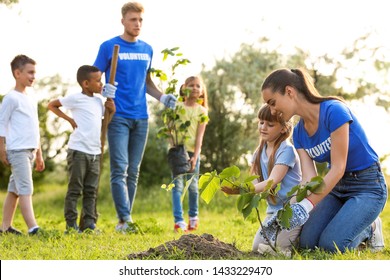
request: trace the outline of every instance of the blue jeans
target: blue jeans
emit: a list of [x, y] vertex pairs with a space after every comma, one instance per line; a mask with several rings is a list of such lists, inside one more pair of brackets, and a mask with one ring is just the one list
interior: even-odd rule
[[[196, 174], [188, 188], [189, 206], [189, 217], [196, 217], [198, 214], [198, 199], [199, 195], [198, 188], [198, 179], [200, 160], [198, 156], [198, 158], [193, 173], [189, 173], [183, 176], [176, 178], [173, 182], [175, 186], [172, 190], [172, 199], [173, 211], [174, 219], [175, 223], [182, 221], [184, 221], [183, 214], [183, 206], [181, 197], [186, 183], [194, 174]], [[189, 156], [192, 157], [193, 153], [189, 152]]]
[[375, 163], [370, 167], [361, 171], [346, 173], [333, 189], [312, 211], [308, 220], [303, 226], [300, 238], [300, 247], [313, 249], [316, 247], [332, 252], [336, 252], [337, 248], [342, 252], [356, 248], [362, 242], [372, 237], [372, 229], [371, 225], [383, 209], [387, 199], [387, 186], [382, 172], [379, 163]]
[[108, 139], [110, 155], [110, 164], [111, 174], [110, 178], [111, 184], [111, 190], [118, 218], [120, 222], [132, 222], [131, 213], [133, 206], [136, 193], [140, 167], [144, 152], [148, 134], [148, 119], [138, 119], [140, 120], [122, 118], [114, 115], [108, 127], [107, 137]]

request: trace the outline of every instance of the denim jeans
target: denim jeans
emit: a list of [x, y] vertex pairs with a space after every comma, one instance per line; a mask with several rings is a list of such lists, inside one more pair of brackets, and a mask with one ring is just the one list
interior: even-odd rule
[[318, 247], [331, 252], [336, 252], [337, 248], [342, 252], [356, 248], [360, 243], [372, 237], [372, 229], [371, 225], [383, 209], [387, 199], [387, 186], [382, 172], [379, 163], [375, 163], [370, 167], [364, 170], [345, 174], [330, 193], [313, 209], [308, 220], [303, 226], [300, 238], [300, 247], [313, 249]]
[[[200, 160], [198, 156], [193, 173], [188, 173], [175, 179], [173, 182], [175, 186], [172, 190], [172, 202], [174, 219], [175, 223], [182, 221], [184, 221], [183, 214], [183, 202], [181, 197], [186, 183], [194, 174], [199, 174], [199, 170]], [[199, 195], [198, 188], [198, 176], [194, 176], [192, 181], [188, 188], [189, 209], [188, 213], [189, 217], [196, 217], [198, 214], [198, 199]], [[188, 152], [189, 156], [192, 157], [194, 153]]]
[[96, 223], [97, 218], [96, 209], [96, 201], [100, 169], [100, 155], [92, 155], [79, 151], [68, 149], [67, 159], [69, 179], [67, 193], [65, 199], [64, 214], [67, 225], [67, 227], [77, 228], [77, 223], [78, 213], [77, 208], [78, 200], [82, 194], [82, 209], [84, 226], [82, 230], [91, 226]]
[[111, 174], [110, 178], [111, 184], [111, 190], [118, 218], [120, 222], [132, 222], [131, 212], [132, 210], [136, 193], [140, 167], [143, 156], [148, 134], [148, 119], [128, 119], [120, 117], [114, 115], [108, 127], [108, 131], [107, 135], [110, 155], [110, 166]]

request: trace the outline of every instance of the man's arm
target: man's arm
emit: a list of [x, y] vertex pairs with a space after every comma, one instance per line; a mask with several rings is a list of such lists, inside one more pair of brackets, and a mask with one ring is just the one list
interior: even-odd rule
[[151, 75], [149, 71], [146, 78], [146, 87], [147, 93], [156, 99], [160, 101], [161, 97], [163, 94], [157, 87], [154, 83], [151, 77]]

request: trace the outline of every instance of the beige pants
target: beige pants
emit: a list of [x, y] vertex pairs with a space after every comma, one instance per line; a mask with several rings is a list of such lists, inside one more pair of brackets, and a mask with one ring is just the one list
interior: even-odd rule
[[[292, 247], [296, 245], [297, 245], [299, 235], [302, 227], [298, 227], [290, 231], [284, 230], [280, 231], [277, 237], [276, 244], [277, 249], [281, 251], [282, 252], [291, 251]], [[252, 251], [255, 252], [259, 252], [259, 247], [260, 243], [264, 245], [269, 246], [268, 241], [260, 234], [261, 228], [260, 226], [259, 228], [255, 235], [252, 247]], [[260, 246], [262, 248], [264, 248], [259, 253], [263, 253], [265, 246]], [[271, 247], [269, 249], [272, 251]]]

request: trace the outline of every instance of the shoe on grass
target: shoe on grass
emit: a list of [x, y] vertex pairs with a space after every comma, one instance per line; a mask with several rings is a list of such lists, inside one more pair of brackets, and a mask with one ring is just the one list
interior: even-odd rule
[[84, 228], [79, 230], [79, 233], [93, 233], [98, 234], [102, 232], [100, 230], [96, 228], [96, 224], [94, 223], [91, 224]]
[[188, 227], [188, 231], [192, 231], [197, 230], [199, 224], [199, 220], [198, 217], [190, 217], [189, 220]]
[[37, 235], [43, 232], [42, 231], [40, 228], [41, 227], [36, 226], [38, 227], [36, 227], [31, 231], [28, 232], [29, 237], [30, 236]]
[[116, 225], [115, 229], [117, 232], [128, 233], [136, 234], [140, 233], [143, 234], [143, 232], [137, 223], [131, 222], [125, 222], [121, 223], [121, 222]]
[[186, 233], [188, 230], [188, 225], [183, 221], [179, 221], [174, 224], [174, 231], [177, 233]]
[[5, 231], [1, 233], [7, 234], [22, 235], [22, 232], [16, 229], [11, 226]]
[[372, 252], [376, 252], [380, 251], [384, 249], [384, 241], [382, 229], [382, 222], [380, 218], [381, 217], [377, 217], [375, 221], [374, 220], [375, 228], [372, 235], [372, 236], [367, 242], [367, 246]]

